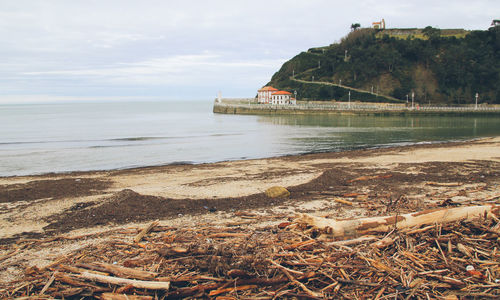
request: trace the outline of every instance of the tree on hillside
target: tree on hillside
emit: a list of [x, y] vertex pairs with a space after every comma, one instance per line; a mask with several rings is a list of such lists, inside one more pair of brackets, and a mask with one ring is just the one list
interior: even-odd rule
[[355, 23], [351, 24], [351, 31], [354, 31], [361, 27], [360, 23]]
[[441, 30], [437, 28], [433, 28], [432, 26], [426, 26], [422, 31], [423, 35], [427, 37], [428, 39], [433, 40], [440, 37]]

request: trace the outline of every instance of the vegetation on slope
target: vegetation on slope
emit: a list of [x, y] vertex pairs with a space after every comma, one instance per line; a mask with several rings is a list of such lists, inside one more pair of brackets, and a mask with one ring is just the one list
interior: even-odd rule
[[[296, 90], [299, 99], [331, 100], [347, 100], [349, 91], [346, 87], [358, 88], [358, 91], [351, 90], [351, 99], [360, 101], [395, 102], [395, 98], [405, 102], [408, 95], [415, 94], [415, 100], [423, 104], [469, 104], [475, 102], [475, 94], [479, 93], [480, 103], [500, 103], [500, 27], [493, 27], [486, 31], [473, 31], [458, 36], [442, 35], [439, 29], [428, 27], [420, 31], [426, 39], [410, 36], [405, 39], [397, 38], [373, 29], [362, 29], [354, 30], [339, 43], [324, 47], [311, 49], [296, 56], [284, 64], [278, 72], [274, 74], [269, 84], [277, 88], [292, 91]], [[360, 90], [368, 91], [363, 94]]]

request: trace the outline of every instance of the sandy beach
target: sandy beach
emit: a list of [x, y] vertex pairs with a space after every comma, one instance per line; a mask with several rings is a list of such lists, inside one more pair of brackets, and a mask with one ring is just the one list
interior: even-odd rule
[[[3, 283], [18, 279], [26, 268], [33, 266], [42, 268], [67, 254], [109, 238], [109, 233], [143, 226], [153, 220], [159, 220], [161, 225], [179, 228], [192, 228], [206, 226], [237, 226], [246, 230], [253, 230], [267, 226], [275, 226], [289, 217], [304, 212], [319, 216], [341, 219], [412, 212], [440, 206], [500, 202], [500, 138], [496, 137], [464, 142], [417, 145], [391, 148], [359, 150], [346, 152], [314, 154], [196, 165], [173, 165], [122, 170], [72, 173], [0, 178], [0, 240], [0, 269]], [[270, 199], [263, 192], [271, 186], [283, 186], [290, 191], [291, 197]], [[43, 241], [43, 247], [30, 247], [12, 252], [24, 241]], [[82, 240], [77, 237], [88, 236]]]
[[[103, 229], [135, 222], [144, 222], [154, 219], [169, 221], [179, 217], [223, 214], [242, 209], [273, 208], [285, 205], [289, 211], [291, 206], [312, 207], [328, 205], [330, 197], [353, 193], [360, 193], [372, 198], [396, 199], [403, 195], [424, 201], [433, 201], [427, 196], [437, 192], [444, 198], [444, 189], [426, 185], [427, 182], [460, 183], [455, 189], [447, 186], [447, 190], [482, 188], [473, 195], [489, 197], [499, 192], [496, 188], [499, 182], [500, 138], [488, 138], [469, 142], [437, 144], [427, 144], [403, 147], [295, 156], [194, 165], [173, 165], [113, 171], [91, 172], [0, 178], [0, 203], [2, 210], [0, 217], [0, 238], [4, 240], [18, 237], [70, 232], [75, 229]], [[271, 186], [284, 186], [293, 193], [288, 203], [270, 200], [262, 193]], [[351, 181], [361, 176], [369, 176], [379, 174], [388, 175], [392, 177], [357, 181]], [[337, 217], [349, 217], [353, 212], [348, 213]]]

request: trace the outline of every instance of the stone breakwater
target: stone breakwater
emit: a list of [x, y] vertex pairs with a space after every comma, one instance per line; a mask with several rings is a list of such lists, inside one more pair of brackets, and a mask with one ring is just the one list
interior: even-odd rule
[[396, 115], [403, 116], [426, 115], [453, 116], [500, 116], [500, 106], [480, 106], [476, 107], [472, 106], [451, 107], [445, 106], [422, 106], [408, 107], [403, 104], [373, 103], [364, 103], [354, 102], [350, 103], [344, 102], [329, 102], [324, 104], [316, 102], [300, 102], [296, 105], [282, 105], [260, 104], [256, 103], [255, 99], [250, 98], [246, 99], [223, 99], [214, 101], [213, 113], [230, 114], [269, 115], [274, 114], [278, 115], [299, 114], [344, 114], [367, 115]]

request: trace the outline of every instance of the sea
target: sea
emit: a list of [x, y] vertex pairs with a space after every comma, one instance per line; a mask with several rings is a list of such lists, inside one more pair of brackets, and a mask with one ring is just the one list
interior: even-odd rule
[[137, 167], [176, 164], [193, 164], [280, 156], [309, 153], [344, 151], [354, 149], [387, 147], [392, 146], [465, 140], [500, 135], [500, 117], [392, 117], [319, 115], [265, 116], [249, 115], [228, 115], [212, 113], [212, 101], [201, 101], [82, 102], [31, 104], [0, 104], [0, 176], [28, 175], [77, 171], [124, 169]]

